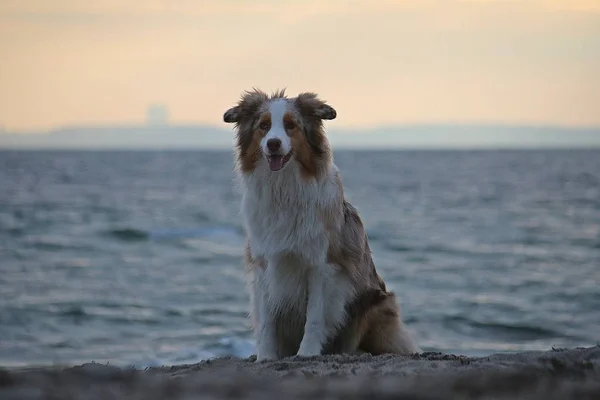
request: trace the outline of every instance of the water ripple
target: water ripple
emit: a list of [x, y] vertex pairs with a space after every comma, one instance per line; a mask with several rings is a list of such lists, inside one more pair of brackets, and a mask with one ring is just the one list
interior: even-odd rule
[[[118, 365], [140, 366], [192, 362], [215, 356], [248, 356], [254, 349], [247, 313], [248, 298], [242, 265], [244, 242], [238, 195], [233, 184], [230, 152], [156, 152], [0, 152], [0, 197], [0, 366], [103, 361]], [[406, 324], [424, 350], [475, 354], [594, 345], [600, 338], [600, 151], [374, 152], [335, 152], [349, 200], [359, 209], [367, 230], [377, 268], [397, 295]]]

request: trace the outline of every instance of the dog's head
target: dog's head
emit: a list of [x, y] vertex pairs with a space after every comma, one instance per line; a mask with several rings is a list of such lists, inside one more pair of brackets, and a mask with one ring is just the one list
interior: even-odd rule
[[242, 171], [247, 173], [262, 167], [274, 172], [282, 170], [290, 162], [298, 162], [304, 174], [316, 175], [319, 169], [319, 163], [328, 162], [330, 155], [329, 146], [323, 130], [322, 121], [335, 119], [337, 114], [334, 108], [326, 104], [313, 93], [302, 93], [293, 98], [288, 98], [282, 90], [269, 96], [260, 90], [245, 91], [238, 104], [225, 112], [223, 118], [226, 123], [234, 123], [237, 129], [237, 142], [239, 163]]

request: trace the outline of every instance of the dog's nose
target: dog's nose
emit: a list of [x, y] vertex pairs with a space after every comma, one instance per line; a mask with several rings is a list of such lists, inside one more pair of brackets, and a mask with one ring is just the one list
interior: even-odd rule
[[280, 149], [281, 145], [281, 140], [276, 138], [270, 138], [272, 139], [268, 139], [266, 145], [270, 152], [276, 152]]

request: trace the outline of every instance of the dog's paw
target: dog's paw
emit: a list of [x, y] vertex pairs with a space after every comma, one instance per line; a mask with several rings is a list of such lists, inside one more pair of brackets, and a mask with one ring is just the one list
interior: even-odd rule
[[300, 347], [297, 353], [297, 356], [304, 357], [310, 357], [317, 356], [321, 355], [321, 346], [317, 344], [308, 342], [302, 342]]

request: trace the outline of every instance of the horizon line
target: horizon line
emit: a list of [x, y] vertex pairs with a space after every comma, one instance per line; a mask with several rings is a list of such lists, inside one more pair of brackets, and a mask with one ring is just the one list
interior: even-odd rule
[[[596, 125], [572, 125], [552, 123], [535, 123], [499, 121], [500, 122], [488, 121], [415, 121], [413, 122], [385, 123], [376, 125], [344, 126], [335, 127], [329, 126], [327, 130], [331, 132], [342, 131], [351, 131], [358, 132], [370, 130], [381, 130], [393, 128], [410, 127], [488, 127], [513, 128], [548, 129], [558, 129], [576, 131], [600, 130], [600, 124]], [[198, 127], [229, 131], [227, 128], [228, 124], [223, 123], [223, 125], [201, 122], [178, 122], [172, 123], [168, 122], [160, 124], [150, 124], [145, 122], [129, 123], [100, 123], [60, 125], [52, 128], [35, 130], [9, 130], [0, 125], [0, 135], [27, 135], [46, 134], [63, 131], [83, 129], [120, 129], [143, 128], [198, 128]]]
[[[506, 146], [506, 145], [494, 147], [494, 145], [442, 147], [414, 146], [350, 147], [346, 145], [336, 145], [332, 150], [333, 152], [340, 151], [363, 152], [484, 152], [521, 151], [525, 152], [538, 151], [550, 152], [563, 151], [583, 151], [600, 152], [600, 145], [575, 145], [566, 147], [554, 146], [532, 146], [524, 145]], [[0, 153], [5, 152], [225, 152], [229, 153], [233, 151], [233, 148], [219, 147], [163, 147], [159, 146], [155, 147], [4, 147], [0, 146]]]

